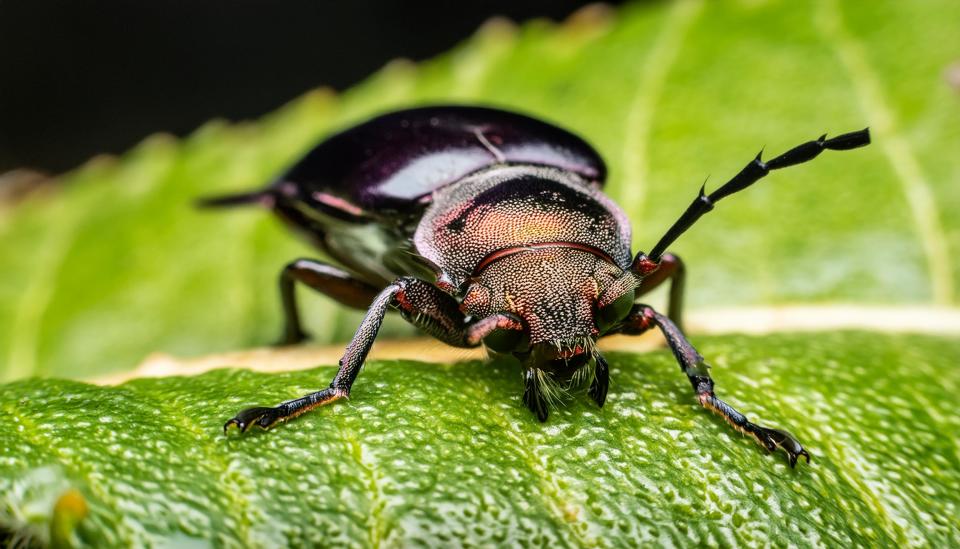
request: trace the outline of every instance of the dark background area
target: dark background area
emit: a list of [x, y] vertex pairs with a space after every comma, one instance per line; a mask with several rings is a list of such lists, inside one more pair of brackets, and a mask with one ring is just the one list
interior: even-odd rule
[[19, 167], [55, 174], [70, 169], [98, 153], [121, 153], [149, 134], [161, 131], [183, 136], [211, 118], [244, 119], [257, 117], [322, 84], [342, 91], [398, 56], [418, 60], [435, 56], [470, 36], [479, 25], [496, 14], [519, 22], [536, 16], [560, 20], [588, 2], [560, 0], [461, 2], [398, 2], [369, 0], [345, 2], [224, 0], [139, 2], [115, 1], [71, 2], [62, 1], [0, 0], [0, 174]]

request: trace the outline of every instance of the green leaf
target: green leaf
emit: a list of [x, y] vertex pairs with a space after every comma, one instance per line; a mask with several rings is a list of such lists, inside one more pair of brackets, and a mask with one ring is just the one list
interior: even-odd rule
[[[541, 425], [520, 403], [520, 368], [508, 363], [465, 362], [446, 365], [377, 360], [366, 367], [349, 401], [319, 409], [273, 431], [224, 436], [221, 425], [240, 407], [292, 398], [326, 383], [334, 367], [278, 374], [222, 369], [192, 378], [139, 379], [113, 388], [60, 380], [24, 380], [1, 387], [4, 422], [0, 423], [0, 447], [10, 449], [0, 462], [0, 520], [7, 529], [23, 529], [27, 494], [76, 489], [84, 496], [90, 514], [74, 532], [77, 542], [97, 546], [212, 544], [232, 546], [564, 546], [708, 545], [835, 546], [954, 546], [960, 542], [960, 451], [955, 396], [960, 388], [960, 343], [955, 339], [848, 332], [836, 334], [708, 337], [696, 340], [713, 365], [719, 393], [755, 419], [793, 431], [810, 449], [814, 461], [790, 469], [782, 455], [771, 456], [699, 407], [669, 351], [613, 355], [609, 402], [600, 410], [581, 393]], [[43, 531], [50, 512], [34, 519], [33, 531]]]
[[[457, 49], [421, 65], [395, 62], [342, 96], [316, 90], [252, 124], [209, 123], [184, 141], [156, 135], [120, 159], [98, 158], [66, 177], [61, 189], [5, 209], [0, 222], [0, 380], [0, 412], [0, 541], [73, 545], [379, 546], [450, 545], [630, 546], [635, 545], [960, 546], [960, 447], [957, 440], [960, 339], [944, 337], [827, 331], [841, 323], [838, 302], [860, 310], [857, 323], [955, 333], [960, 244], [958, 120], [960, 101], [943, 74], [960, 50], [956, 1], [849, 3], [836, 0], [683, 1], [628, 5], [614, 14], [595, 7], [560, 25], [535, 20], [519, 28], [493, 21]], [[711, 364], [720, 395], [765, 424], [789, 429], [808, 446], [815, 460], [792, 470], [698, 406], [669, 352], [611, 354], [612, 388], [602, 411], [580, 395], [540, 425], [521, 404], [519, 370], [509, 363], [431, 364], [377, 360], [368, 364], [349, 401], [314, 412], [271, 433], [223, 437], [222, 422], [246, 405], [275, 403], [327, 384], [334, 366], [282, 374], [222, 369], [194, 377], [143, 378], [112, 387], [28, 375], [90, 378], [133, 371], [147, 354], [198, 355], [268, 343], [280, 328], [274, 277], [285, 262], [314, 253], [262, 211], [200, 212], [191, 206], [196, 196], [260, 187], [325, 135], [389, 108], [436, 102], [479, 102], [519, 109], [570, 128], [596, 145], [610, 165], [609, 193], [631, 214], [637, 249], [648, 249], [689, 202], [706, 174], [713, 189], [739, 170], [762, 146], [771, 156], [807, 139], [871, 126], [875, 144], [863, 150], [825, 154], [814, 162], [778, 174], [721, 205], [675, 245], [690, 267], [688, 302], [701, 319], [741, 318], [746, 307], [813, 304], [808, 317], [823, 333], [695, 337]], [[360, 316], [315, 299], [307, 323], [320, 342], [341, 341], [352, 333]], [[270, 355], [274, 365], [333, 364], [328, 354], [287, 350]], [[397, 319], [390, 320], [384, 336], [412, 333]]]
[[[152, 351], [194, 355], [268, 343], [279, 335], [279, 311], [275, 289], [275, 275], [289, 259], [317, 253], [296, 241], [263, 211], [199, 212], [191, 206], [196, 196], [260, 187], [326, 134], [374, 114], [398, 106], [437, 102], [482, 102], [520, 109], [575, 130], [597, 146], [611, 167], [610, 194], [627, 209], [634, 223], [636, 249], [648, 249], [689, 202], [705, 175], [713, 188], [738, 171], [762, 147], [772, 155], [825, 132], [838, 133], [871, 126], [876, 143], [856, 152], [824, 154], [813, 163], [783, 171], [721, 205], [675, 245], [690, 267], [689, 303], [694, 309], [803, 302], [827, 303], [956, 305], [960, 263], [960, 205], [957, 121], [960, 102], [943, 75], [960, 50], [960, 4], [952, 1], [859, 3], [828, 0], [709, 2], [692, 0], [627, 6], [613, 16], [596, 7], [559, 26], [538, 20], [518, 28], [494, 21], [454, 51], [421, 65], [395, 62], [340, 98], [325, 91], [313, 92], [254, 124], [210, 123], [182, 142], [157, 135], [120, 159], [98, 159], [68, 176], [61, 191], [6, 210], [0, 225], [0, 380], [45, 374], [85, 378], [130, 369]], [[308, 324], [321, 342], [341, 341], [350, 336], [360, 317], [321, 299], [311, 300]], [[412, 333], [396, 318], [386, 326], [386, 336]]]

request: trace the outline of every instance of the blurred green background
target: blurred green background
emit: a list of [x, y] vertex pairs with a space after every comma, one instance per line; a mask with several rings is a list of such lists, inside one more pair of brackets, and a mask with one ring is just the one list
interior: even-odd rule
[[[960, 57], [960, 4], [950, 1], [853, 3], [827, 0], [702, 2], [692, 1], [629, 4], [616, 11], [599, 7], [582, 10], [560, 25], [539, 19], [520, 26], [494, 20], [450, 52], [420, 64], [395, 61], [342, 95], [323, 90], [310, 91], [254, 123], [210, 122], [183, 140], [156, 134], [119, 158], [98, 157], [63, 177], [62, 185], [35, 192], [24, 201], [0, 207], [0, 381], [34, 375], [84, 378], [130, 369], [153, 351], [188, 356], [269, 344], [281, 330], [275, 277], [287, 260], [316, 253], [295, 240], [266, 211], [199, 212], [192, 204], [199, 195], [260, 187], [329, 133], [391, 108], [428, 103], [481, 103], [521, 110], [575, 131], [597, 147], [610, 166], [609, 194], [631, 213], [637, 249], [649, 248], [683, 209], [706, 176], [711, 189], [737, 172], [762, 147], [772, 155], [826, 132], [834, 134], [871, 126], [875, 144], [858, 152], [826, 154], [810, 164], [779, 173], [723, 204], [674, 245], [690, 266], [688, 305], [693, 308], [816, 303], [955, 305], [960, 269], [960, 154], [960, 94], [951, 76]], [[360, 315], [313, 297], [304, 300], [308, 326], [319, 343], [341, 341], [354, 331]], [[385, 327], [387, 336], [413, 333], [395, 318]]]

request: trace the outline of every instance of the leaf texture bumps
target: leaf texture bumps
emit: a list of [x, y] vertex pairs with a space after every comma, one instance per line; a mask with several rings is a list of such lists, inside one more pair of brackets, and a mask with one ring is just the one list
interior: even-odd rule
[[581, 394], [540, 425], [520, 403], [520, 371], [509, 363], [464, 362], [445, 365], [381, 360], [367, 366], [350, 400], [313, 412], [272, 432], [223, 437], [221, 423], [241, 406], [290, 398], [327, 382], [333, 367], [279, 374], [220, 369], [200, 376], [139, 379], [113, 388], [59, 380], [26, 380], [4, 386], [0, 447], [12, 449], [0, 462], [0, 507], [5, 527], [24, 528], [16, 520], [26, 503], [18, 494], [75, 488], [85, 497], [91, 512], [75, 531], [78, 539], [93, 546], [198, 542], [230, 546], [327, 545], [362, 547], [461, 544], [472, 546], [514, 544], [566, 547], [616, 547], [640, 544], [709, 545], [883, 546], [954, 545], [960, 541], [956, 515], [960, 491], [955, 395], [960, 385], [960, 343], [953, 339], [849, 333], [697, 338], [712, 363], [719, 391], [754, 418], [789, 429], [809, 446], [814, 462], [790, 470], [782, 456], [770, 456], [699, 407], [668, 351], [612, 355], [612, 385], [607, 405], [599, 410]]

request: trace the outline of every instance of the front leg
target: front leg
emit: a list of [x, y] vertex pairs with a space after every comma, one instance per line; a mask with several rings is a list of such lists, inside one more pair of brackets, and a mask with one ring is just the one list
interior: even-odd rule
[[751, 436], [762, 446], [772, 452], [779, 448], [786, 452], [791, 467], [795, 466], [798, 458], [803, 456], [809, 464], [810, 455], [796, 439], [784, 431], [760, 426], [749, 421], [747, 417], [725, 402], [716, 397], [714, 390], [714, 382], [708, 373], [709, 365], [670, 319], [646, 305], [635, 305], [619, 331], [628, 334], [638, 334], [654, 327], [659, 328], [665, 337], [669, 346], [697, 394], [701, 406], [723, 417], [734, 429]]
[[224, 424], [224, 432], [233, 425], [244, 432], [254, 425], [264, 429], [296, 417], [312, 409], [349, 396], [351, 388], [375, 339], [388, 308], [393, 307], [399, 310], [406, 320], [447, 344], [460, 347], [475, 347], [480, 344], [483, 338], [496, 330], [522, 330], [523, 326], [519, 319], [510, 315], [498, 314], [468, 325], [455, 299], [429, 283], [412, 277], [402, 277], [380, 292], [373, 300], [364, 318], [339, 363], [339, 369], [329, 387], [293, 400], [286, 401], [274, 407], [256, 407], [243, 410]]
[[339, 362], [339, 370], [328, 387], [296, 399], [286, 401], [274, 407], [254, 407], [243, 410], [223, 425], [225, 433], [232, 425], [244, 432], [254, 425], [264, 429], [296, 417], [312, 409], [349, 396], [351, 388], [376, 337], [388, 308], [392, 306], [398, 308], [408, 320], [448, 343], [460, 342], [465, 339], [464, 317], [457, 307], [455, 300], [427, 282], [415, 278], [403, 277], [389, 285], [374, 297], [365, 316]]

